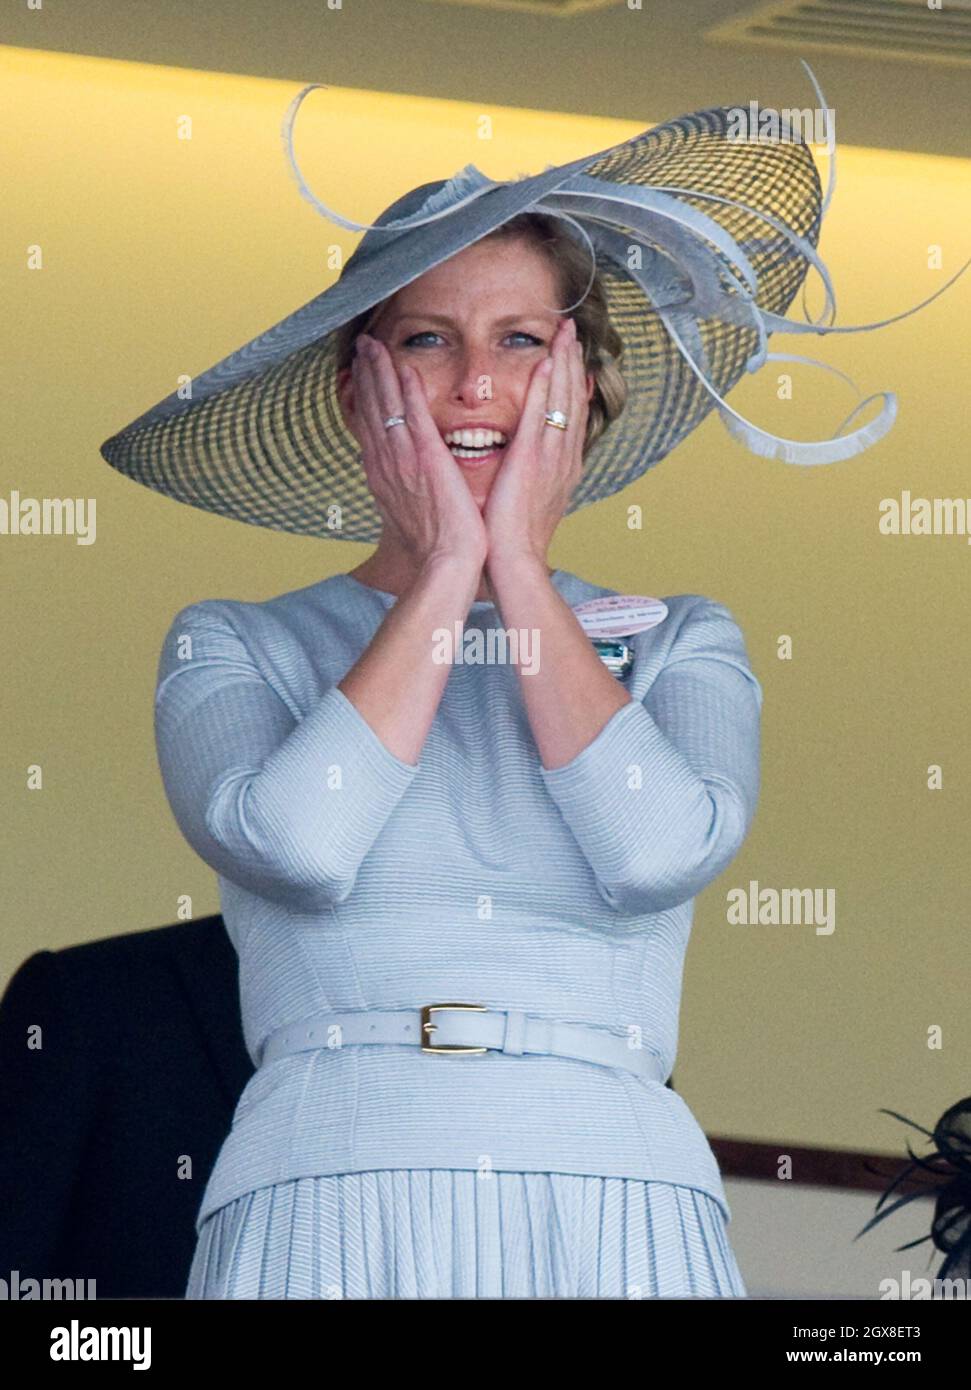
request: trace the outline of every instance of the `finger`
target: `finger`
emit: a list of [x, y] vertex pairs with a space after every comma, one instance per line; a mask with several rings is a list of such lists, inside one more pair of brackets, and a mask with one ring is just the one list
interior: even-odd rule
[[548, 457], [562, 458], [563, 447], [572, 437], [570, 433], [573, 426], [573, 390], [571, 378], [571, 352], [572, 330], [569, 326], [570, 321], [565, 319], [560, 322], [552, 347], [553, 368], [549, 380], [547, 411], [559, 410], [566, 416], [568, 424], [566, 430], [553, 426], [544, 425]]
[[401, 416], [405, 413], [398, 380], [386, 348], [377, 339], [370, 339], [376, 345], [373, 358], [369, 359], [365, 353], [366, 371], [370, 373], [371, 389], [368, 395], [368, 421], [374, 436], [379, 439], [383, 438], [393, 457], [400, 461], [412, 458], [414, 453], [407, 424], [387, 427], [385, 421], [393, 416]]
[[351, 366], [356, 418], [361, 437], [362, 449], [362, 463], [369, 481], [374, 477], [381, 478], [384, 474], [383, 459], [380, 435], [376, 437], [374, 430], [374, 413], [371, 408], [374, 388], [365, 358], [358, 353], [352, 360]]
[[[382, 516], [387, 520], [398, 505], [401, 493], [415, 494], [416, 490], [413, 474], [414, 464], [414, 449], [408, 436], [407, 425], [386, 426], [384, 422], [390, 414], [404, 415], [404, 408], [386, 410], [381, 404], [378, 377], [374, 362], [365, 351], [359, 355], [363, 415], [367, 422], [369, 445], [369, 465], [365, 470], [371, 490], [381, 507]], [[396, 443], [393, 436], [404, 435], [404, 440]]]
[[514, 438], [517, 448], [516, 453], [530, 441], [533, 449], [540, 449], [542, 445], [541, 435], [546, 429], [544, 417], [547, 408], [552, 358], [548, 356], [537, 363], [533, 370]]
[[399, 380], [387, 348], [380, 340], [371, 338], [372, 355], [369, 360], [375, 383], [375, 390], [382, 416], [382, 422], [390, 417], [403, 414], [403, 405]]
[[573, 390], [570, 413], [570, 424], [571, 438], [580, 448], [585, 437], [589, 403], [587, 396], [587, 384], [583, 346], [579, 341], [575, 341], [570, 348], [571, 366], [571, 379], [573, 383]]
[[589, 412], [588, 387], [583, 345], [577, 339], [570, 346], [571, 367], [571, 379], [573, 387], [569, 417], [568, 438], [568, 450], [571, 460], [571, 466], [568, 475], [571, 495], [583, 474], [584, 468], [584, 450]]
[[442, 451], [451, 455], [431, 415], [420, 374], [412, 367], [404, 364], [398, 371], [404, 402], [403, 412], [406, 416], [411, 433], [417, 447], [426, 452], [427, 457], [438, 457]]
[[[369, 419], [373, 436], [380, 441], [377, 448], [382, 489], [390, 498], [402, 492], [418, 497], [422, 491], [416, 463], [416, 452], [401, 397], [400, 384], [386, 348], [372, 338], [373, 354], [363, 353], [370, 381], [369, 400]], [[405, 418], [405, 423], [389, 426], [384, 422], [392, 416]]]

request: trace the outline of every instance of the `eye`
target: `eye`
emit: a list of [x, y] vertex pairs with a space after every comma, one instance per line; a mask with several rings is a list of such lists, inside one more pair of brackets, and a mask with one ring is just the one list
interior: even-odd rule
[[[420, 340], [432, 338], [440, 338], [441, 335], [431, 330], [425, 330], [410, 336], [403, 341], [402, 346], [406, 348], [423, 345]], [[529, 346], [538, 346], [543, 345], [543, 340], [534, 335], [524, 331], [514, 330], [506, 335], [506, 339], [513, 338], [526, 339]]]
[[440, 335], [430, 330], [426, 330], [415, 334], [404, 340], [402, 346], [406, 347], [410, 347], [416, 344], [417, 340], [427, 338], [440, 337]]

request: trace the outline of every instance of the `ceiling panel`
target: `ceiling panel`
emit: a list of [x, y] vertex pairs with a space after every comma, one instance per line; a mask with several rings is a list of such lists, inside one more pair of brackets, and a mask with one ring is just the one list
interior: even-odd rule
[[[47, 0], [39, 11], [9, 4], [0, 15], [0, 42], [10, 45], [288, 80], [298, 84], [316, 82], [477, 102], [485, 109], [510, 106], [654, 121], [708, 105], [757, 102], [778, 108], [807, 106], [813, 96], [796, 51], [705, 39], [708, 31], [766, 7], [736, 0], [644, 0], [638, 9], [624, 2], [562, 11], [550, 6], [522, 7], [505, 0], [343, 0], [205, 0], [86, 0], [82, 6]], [[914, 81], [906, 81], [906, 67], [897, 59], [838, 50], [820, 51], [807, 47], [805, 54], [820, 81], [827, 105], [836, 109], [839, 142], [965, 156], [971, 155], [971, 83], [966, 69], [913, 64]], [[931, 26], [948, 10], [926, 11]]]

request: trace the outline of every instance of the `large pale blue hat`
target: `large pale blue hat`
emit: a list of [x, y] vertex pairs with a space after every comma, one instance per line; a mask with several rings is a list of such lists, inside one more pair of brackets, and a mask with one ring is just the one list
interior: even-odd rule
[[[724, 399], [746, 371], [755, 372], [768, 360], [813, 361], [766, 350], [772, 332], [856, 332], [882, 326], [833, 327], [835, 296], [816, 247], [835, 179], [835, 143], [829, 139], [829, 182], [825, 197], [810, 148], [786, 120], [753, 126], [754, 103], [707, 109], [673, 119], [596, 154], [509, 181], [495, 181], [470, 164], [450, 178], [415, 187], [386, 208], [374, 224], [356, 224], [325, 206], [309, 191], [293, 159], [292, 126], [299, 104], [319, 83], [300, 90], [283, 120], [284, 148], [302, 196], [337, 225], [366, 233], [333, 285], [145, 412], [101, 445], [103, 459], [123, 475], [181, 502], [255, 525], [335, 539], [377, 542], [382, 526], [353, 437], [343, 419], [337, 396], [336, 330], [523, 211], [554, 215], [586, 247], [605, 292], [611, 321], [624, 345], [618, 363], [629, 390], [624, 408], [589, 449], [567, 513], [623, 489], [671, 452], [712, 410], [753, 453], [797, 464], [832, 463], [862, 452], [891, 429], [896, 399], [885, 392], [876, 418], [849, 433], [841, 432], [874, 396], [860, 402], [835, 436], [819, 441], [787, 441], [740, 416]], [[783, 317], [812, 266], [820, 274], [826, 298], [819, 320], [805, 322]], [[826, 103], [808, 67], [823, 112]]]

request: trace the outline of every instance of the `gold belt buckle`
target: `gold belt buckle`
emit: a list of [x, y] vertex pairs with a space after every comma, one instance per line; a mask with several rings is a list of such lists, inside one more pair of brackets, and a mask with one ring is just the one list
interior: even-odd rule
[[487, 1011], [487, 1006], [465, 1003], [439, 1003], [421, 1006], [420, 1012], [421, 1018], [420, 1035], [422, 1040], [421, 1050], [428, 1053], [447, 1054], [461, 1054], [484, 1053], [488, 1051], [488, 1047], [438, 1044], [429, 1041], [427, 1046], [424, 1040], [436, 1030], [437, 1025], [431, 1021], [431, 1014], [437, 1010], [449, 1009]]

